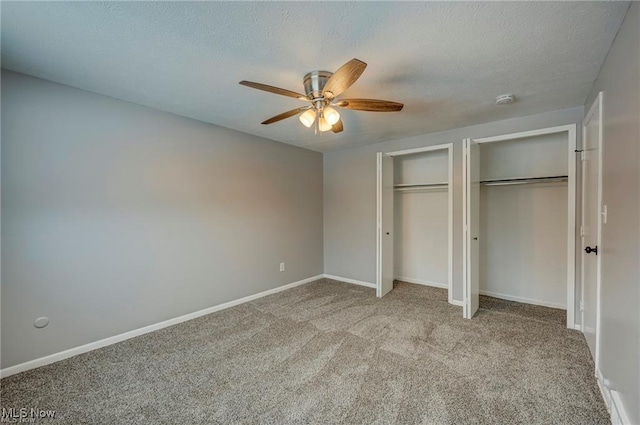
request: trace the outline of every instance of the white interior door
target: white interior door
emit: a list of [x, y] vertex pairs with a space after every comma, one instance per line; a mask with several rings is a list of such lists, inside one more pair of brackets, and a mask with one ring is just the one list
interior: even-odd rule
[[377, 296], [382, 297], [393, 289], [394, 269], [394, 241], [393, 237], [394, 223], [394, 179], [393, 158], [382, 153], [378, 153], [377, 158], [378, 182], [377, 186], [378, 190], [378, 216], [377, 237], [378, 245]]
[[476, 312], [479, 306], [479, 245], [478, 241], [479, 229], [480, 185], [480, 159], [479, 144], [468, 138], [465, 142], [465, 150], [464, 183], [465, 191], [464, 204], [465, 226], [465, 244], [464, 242], [465, 265], [464, 269], [465, 275], [463, 291], [463, 317], [470, 319]]
[[600, 209], [599, 186], [601, 121], [599, 97], [587, 116], [583, 124], [582, 181], [582, 226], [581, 230], [582, 240], [582, 329], [594, 360], [597, 365], [597, 332], [599, 288], [599, 266], [598, 255], [599, 243]]

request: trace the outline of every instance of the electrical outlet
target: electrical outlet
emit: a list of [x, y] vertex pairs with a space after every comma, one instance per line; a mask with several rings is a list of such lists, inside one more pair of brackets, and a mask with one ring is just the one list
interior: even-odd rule
[[280, 263], [280, 272], [284, 272], [285, 270], [285, 263], [283, 262], [284, 263]]

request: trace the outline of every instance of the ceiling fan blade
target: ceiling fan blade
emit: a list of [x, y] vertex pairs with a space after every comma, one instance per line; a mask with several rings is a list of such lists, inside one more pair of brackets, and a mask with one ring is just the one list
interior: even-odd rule
[[366, 63], [354, 58], [339, 68], [329, 79], [323, 89], [323, 94], [328, 97], [333, 98], [337, 97], [355, 83], [364, 71], [367, 65]]
[[254, 82], [244, 80], [239, 82], [239, 84], [249, 87], [261, 90], [268, 92], [290, 97], [296, 98], [302, 100], [308, 101], [309, 99], [304, 95], [299, 93], [284, 89], [272, 86]]
[[291, 117], [294, 116], [303, 111], [309, 109], [309, 107], [302, 107], [291, 110], [285, 112], [270, 118], [261, 123], [261, 124], [266, 125], [274, 123]]
[[342, 120], [341, 119], [333, 125], [331, 129], [332, 132], [337, 133], [344, 131], [342, 130], [344, 129]]
[[342, 108], [362, 111], [385, 112], [389, 112], [402, 111], [404, 104], [390, 101], [372, 99], [345, 99], [339, 101], [334, 105]]

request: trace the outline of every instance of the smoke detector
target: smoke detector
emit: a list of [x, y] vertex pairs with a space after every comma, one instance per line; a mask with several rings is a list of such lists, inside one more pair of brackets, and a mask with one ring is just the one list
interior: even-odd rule
[[496, 99], [496, 104], [500, 105], [509, 104], [514, 102], [515, 98], [513, 94], [502, 94], [504, 95], [497, 96]]

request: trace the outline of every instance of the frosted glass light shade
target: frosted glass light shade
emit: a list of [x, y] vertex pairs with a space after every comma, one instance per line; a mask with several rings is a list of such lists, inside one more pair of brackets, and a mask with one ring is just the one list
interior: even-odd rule
[[299, 116], [299, 119], [302, 124], [308, 128], [312, 126], [316, 118], [316, 114], [315, 110], [311, 109], [310, 109], [305, 112]]
[[324, 108], [323, 113], [324, 117], [329, 124], [332, 125], [336, 124], [340, 119], [340, 115], [337, 110], [331, 107], [328, 106]]
[[318, 125], [319, 123], [319, 129], [321, 132], [325, 132], [331, 130], [332, 126], [324, 117], [320, 117], [319, 120]]

